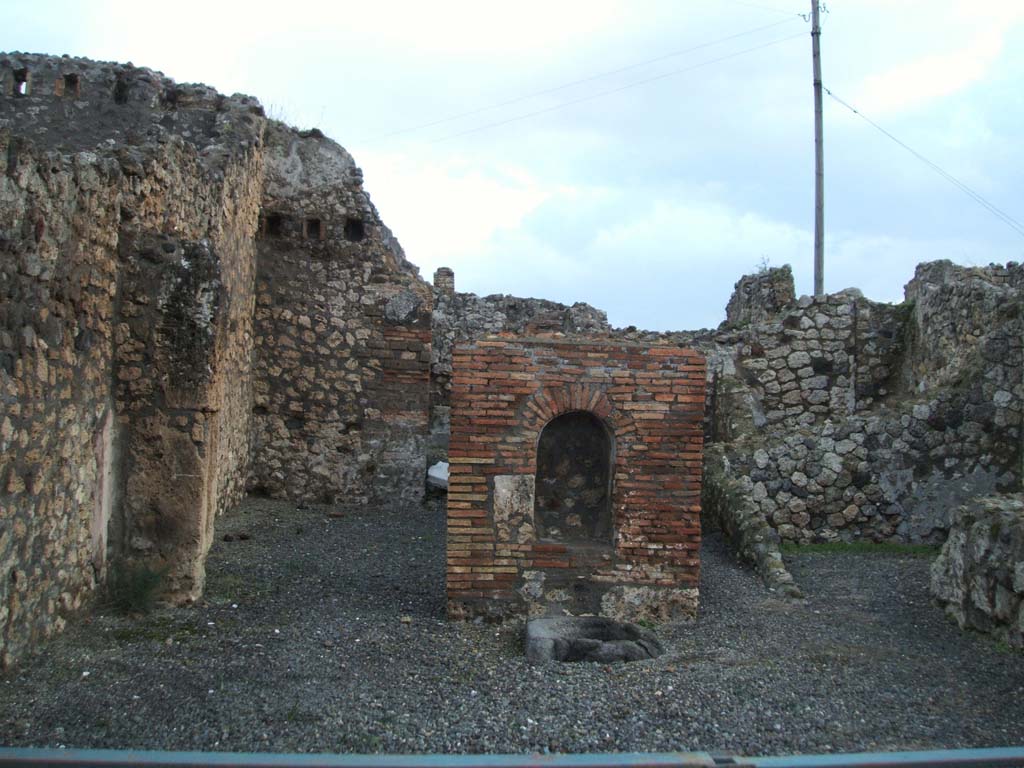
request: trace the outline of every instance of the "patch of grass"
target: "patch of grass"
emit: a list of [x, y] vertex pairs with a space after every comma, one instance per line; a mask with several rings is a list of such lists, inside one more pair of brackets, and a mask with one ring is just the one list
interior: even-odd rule
[[1017, 654], [1024, 655], [1024, 647], [1015, 647], [1010, 645], [1009, 643], [1002, 639], [997, 639], [994, 643], [996, 649], [999, 653], [1010, 654]]
[[941, 547], [937, 545], [915, 544], [906, 544], [890, 542], [872, 542], [868, 541], [846, 542], [829, 542], [806, 544], [797, 544], [791, 541], [783, 541], [780, 548], [784, 554], [814, 554], [818, 553], [833, 554], [855, 554], [896, 555], [925, 558], [933, 558], [938, 555]]
[[219, 599], [223, 600], [234, 599], [250, 593], [250, 581], [241, 575], [229, 573], [220, 573], [209, 577], [207, 584], [206, 593], [207, 599]]
[[114, 628], [110, 633], [111, 638], [123, 642], [164, 641], [169, 637], [179, 640], [179, 641], [196, 633], [195, 627], [187, 623], [179, 622], [169, 617], [157, 615], [153, 617]]
[[108, 599], [111, 606], [122, 613], [147, 613], [152, 610], [162, 590], [163, 584], [168, 568], [155, 569], [145, 564], [118, 564], [112, 569], [107, 588]]

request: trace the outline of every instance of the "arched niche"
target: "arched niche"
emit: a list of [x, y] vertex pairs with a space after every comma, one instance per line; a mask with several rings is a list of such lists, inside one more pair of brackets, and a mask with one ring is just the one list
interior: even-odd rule
[[535, 504], [535, 523], [539, 539], [577, 545], [612, 545], [611, 487], [614, 445], [608, 429], [600, 419], [587, 411], [571, 411], [552, 419], [543, 429], [539, 437], [537, 449]]

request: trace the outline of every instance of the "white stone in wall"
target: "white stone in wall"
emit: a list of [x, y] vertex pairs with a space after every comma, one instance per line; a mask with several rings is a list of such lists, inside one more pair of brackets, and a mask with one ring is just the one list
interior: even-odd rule
[[532, 473], [518, 475], [498, 475], [494, 477], [494, 518], [497, 541], [508, 543], [529, 543], [535, 539], [534, 513], [535, 495], [535, 477]]
[[448, 462], [439, 461], [429, 468], [427, 474], [427, 483], [432, 486], [445, 489], [448, 487], [449, 473], [449, 466]]

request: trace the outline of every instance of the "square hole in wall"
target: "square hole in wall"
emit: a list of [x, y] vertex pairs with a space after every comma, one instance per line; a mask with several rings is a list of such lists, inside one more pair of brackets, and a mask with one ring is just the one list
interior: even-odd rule
[[265, 235], [273, 237], [281, 237], [284, 233], [284, 218], [281, 214], [275, 213], [268, 213], [263, 217], [262, 228]]
[[27, 67], [17, 69], [13, 70], [13, 95], [18, 96], [27, 96], [29, 93], [29, 72]]
[[80, 78], [78, 74], [70, 73], [65, 75], [60, 79], [61, 89], [61, 95], [72, 98], [78, 98], [80, 94]]
[[366, 229], [364, 224], [361, 220], [353, 218], [347, 218], [344, 228], [344, 233], [345, 239], [354, 242], [362, 241], [366, 235]]
[[319, 240], [323, 238], [323, 226], [321, 220], [318, 218], [307, 218], [304, 223], [304, 236], [309, 239]]
[[127, 79], [123, 75], [119, 74], [115, 82], [113, 90], [113, 98], [115, 103], [121, 105], [127, 104], [129, 99], [129, 91], [130, 87]]

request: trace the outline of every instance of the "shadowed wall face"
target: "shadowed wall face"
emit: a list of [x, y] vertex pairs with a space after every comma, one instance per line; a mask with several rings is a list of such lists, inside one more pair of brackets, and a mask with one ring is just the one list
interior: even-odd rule
[[558, 417], [544, 428], [538, 444], [535, 516], [539, 538], [567, 542], [611, 545], [612, 538], [609, 490], [611, 451], [609, 436], [603, 424], [589, 412], [571, 412]]

